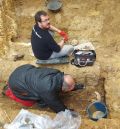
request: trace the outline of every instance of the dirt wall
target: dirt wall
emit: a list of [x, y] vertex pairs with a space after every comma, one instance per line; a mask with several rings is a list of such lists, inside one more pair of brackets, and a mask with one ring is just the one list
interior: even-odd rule
[[[77, 1], [71, 0], [63, 0], [63, 5], [62, 10], [58, 13], [53, 13], [47, 10], [46, 6], [45, 1], [41, 0], [5, 0], [0, 2], [0, 55], [1, 59], [0, 70], [0, 74], [1, 79], [7, 79], [10, 74], [17, 66], [28, 63], [35, 64], [35, 58], [31, 57], [29, 49], [32, 46], [26, 47], [23, 45], [17, 45], [21, 43], [26, 43], [30, 42], [31, 29], [34, 24], [34, 16], [35, 12], [39, 10], [43, 10], [47, 11], [50, 16], [52, 24], [65, 31], [69, 34], [70, 42], [74, 39], [76, 39], [80, 41], [85, 40], [91, 41], [96, 48], [97, 58], [96, 64], [91, 68], [78, 69], [69, 65], [51, 66], [47, 66], [50, 67], [57, 68], [66, 72], [74, 74], [78, 81], [83, 81], [88, 73], [89, 74], [87, 80], [87, 85], [94, 85], [98, 82], [99, 78], [105, 78], [105, 82], [104, 86], [106, 102], [110, 112], [111, 118], [120, 118], [118, 115], [120, 112], [120, 73], [120, 50], [119, 52], [120, 46], [120, 1], [118, 0], [76, 0]], [[12, 51], [20, 52], [25, 54], [25, 58], [21, 61], [15, 62], [10, 59]], [[55, 37], [58, 42], [59, 40], [57, 33]], [[8, 53], [6, 54], [3, 56], [4, 53]]]
[[13, 0], [2, 0], [0, 3], [0, 48], [3, 48], [1, 49], [0, 49], [0, 53], [3, 54], [9, 50], [9, 42], [11, 42], [11, 41], [15, 36], [16, 38], [17, 32], [17, 25], [15, 19], [16, 21], [15, 11], [14, 4]]

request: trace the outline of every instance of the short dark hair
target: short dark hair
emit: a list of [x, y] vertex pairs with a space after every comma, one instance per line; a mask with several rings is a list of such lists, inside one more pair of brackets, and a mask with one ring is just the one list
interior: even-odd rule
[[44, 11], [38, 11], [37, 13], [36, 11], [35, 18], [35, 22], [38, 23], [36, 22], [41, 22], [41, 16], [44, 15], [42, 16], [47, 16], [47, 13]]

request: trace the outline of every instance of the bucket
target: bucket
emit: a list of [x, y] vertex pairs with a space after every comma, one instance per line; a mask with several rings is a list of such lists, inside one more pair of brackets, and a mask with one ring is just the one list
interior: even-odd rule
[[105, 104], [101, 102], [97, 101], [94, 102], [89, 105], [88, 104], [87, 111], [89, 118], [95, 121], [96, 121], [102, 118], [107, 118], [108, 112], [108, 110]]
[[62, 2], [61, 2], [58, 0], [50, 0], [47, 5], [47, 8], [53, 12], [57, 12], [60, 11], [60, 10], [62, 6]]

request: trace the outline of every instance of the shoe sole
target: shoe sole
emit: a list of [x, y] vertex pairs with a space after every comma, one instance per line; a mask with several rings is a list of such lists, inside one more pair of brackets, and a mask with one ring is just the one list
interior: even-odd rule
[[8, 86], [6, 85], [3, 87], [2, 94], [3, 96], [7, 95], [5, 93], [8, 88]]

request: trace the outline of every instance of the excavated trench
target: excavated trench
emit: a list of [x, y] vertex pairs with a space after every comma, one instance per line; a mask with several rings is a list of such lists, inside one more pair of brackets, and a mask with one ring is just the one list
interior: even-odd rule
[[[15, 45], [17, 46], [16, 47], [12, 49], [16, 49], [16, 51], [19, 51], [19, 46], [16, 45], [19, 41], [19, 45], [23, 43], [26, 44], [30, 42], [30, 40], [31, 30], [34, 23], [34, 17], [33, 19], [34, 13], [35, 13], [37, 9], [42, 9], [47, 10], [45, 5], [45, 1], [33, 1], [33, 0], [29, 2], [30, 1], [24, 0], [26, 1], [20, 0], [15, 0], [14, 7], [15, 5], [15, 9], [16, 21], [18, 27], [17, 31], [17, 35], [16, 37], [12, 37], [11, 40], [12, 41], [14, 45], [13, 44], [13, 48]], [[85, 111], [86, 107], [90, 102], [95, 100], [96, 98], [96, 96], [95, 91], [99, 92], [101, 96], [102, 101], [105, 102], [104, 85], [104, 79], [102, 79], [100, 78], [97, 86], [95, 87], [87, 87], [87, 85], [86, 84], [86, 89], [82, 91], [70, 93], [71, 94], [63, 95], [64, 100], [69, 107], [74, 109], [79, 112], [80, 112], [81, 115], [85, 115]], [[58, 21], [63, 19], [60, 15], [59, 17], [60, 14], [52, 14], [50, 11], [49, 13], [54, 24], [57, 25], [57, 23], [53, 21], [55, 21], [59, 22], [61, 21]], [[62, 29], [68, 32], [68, 31], [66, 28], [68, 28], [68, 23], [62, 22], [61, 23], [61, 25], [58, 26], [62, 27], [62, 24], [66, 27], [64, 28], [60, 28]], [[64, 16], [64, 20], [68, 22], [66, 17]], [[78, 8], [76, 5], [75, 8], [72, 8], [77, 10]], [[70, 38], [72, 39], [76, 37], [78, 37], [77, 36]], [[6, 104], [9, 104], [9, 102], [4, 104], [7, 106]], [[20, 53], [22, 53], [21, 49], [20, 48]], [[28, 57], [26, 57], [26, 60], [28, 60]], [[6, 101], [9, 101], [5, 97]], [[69, 102], [73, 102], [72, 104]], [[57, 18], [57, 19], [54, 18], [58, 17]], [[75, 100], [77, 101], [72, 101]], [[24, 54], [26, 54], [25, 52]], [[40, 8], [41, 7], [43, 8]], [[56, 16], [57, 15], [59, 16]], [[2, 103], [2, 100], [1, 101]]]
[[[98, 129], [102, 128], [116, 129], [120, 127], [119, 122], [120, 117], [117, 114], [120, 113], [120, 102], [118, 101], [120, 97], [120, 84], [119, 86], [120, 79], [119, 68], [120, 64], [118, 60], [120, 55], [119, 50], [120, 46], [119, 43], [120, 39], [119, 30], [120, 24], [120, 20], [118, 12], [120, 12], [120, 4], [119, 0], [103, 0], [94, 0], [96, 1], [88, 0], [85, 1], [81, 0], [63, 0], [63, 6], [61, 11], [57, 13], [54, 13], [47, 10], [46, 4], [45, 0], [6, 0], [3, 3], [3, 7], [4, 13], [2, 17], [4, 24], [2, 23], [3, 28], [7, 28], [4, 34], [6, 37], [6, 42], [4, 39], [2, 34], [1, 46], [5, 46], [2, 51], [4, 54], [0, 58], [1, 63], [0, 66], [0, 91], [1, 91], [11, 72], [17, 67], [23, 64], [29, 63], [34, 64], [36, 59], [33, 56], [30, 43], [30, 39], [32, 27], [34, 24], [34, 16], [35, 12], [39, 10], [43, 10], [47, 11], [51, 19], [51, 23], [62, 30], [66, 31], [69, 35], [69, 44], [75, 39], [81, 42], [86, 40], [92, 42], [95, 47], [97, 55], [97, 60], [93, 67], [78, 68], [70, 65], [71, 64], [63, 65], [53, 65], [39, 66], [42, 67], [50, 67], [60, 69], [60, 70], [73, 75], [78, 83], [84, 83], [86, 86], [84, 90], [76, 91], [69, 93], [65, 94], [61, 94], [61, 98], [68, 107], [80, 113], [80, 114], [84, 120], [82, 128], [87, 129], [88, 127]], [[2, 129], [2, 123], [10, 122], [10, 120], [13, 120], [21, 108], [26, 108], [15, 102], [0, 94], [0, 125]], [[96, 124], [88, 120], [88, 116], [86, 113], [86, 107], [91, 103], [100, 98], [102, 102], [106, 103], [109, 110], [109, 115], [107, 120], [102, 120]], [[36, 105], [28, 109], [34, 113], [41, 114], [41, 113], [50, 115], [52, 118], [55, 114], [48, 108], [44, 109], [38, 109]], [[14, 54], [24, 54], [24, 58], [19, 61], [13, 61]], [[56, 41], [59, 41], [59, 35], [55, 34]], [[4, 15], [6, 15], [6, 20], [4, 19]], [[12, 17], [12, 19], [9, 24], [9, 22]], [[98, 94], [101, 96], [99, 98]]]

